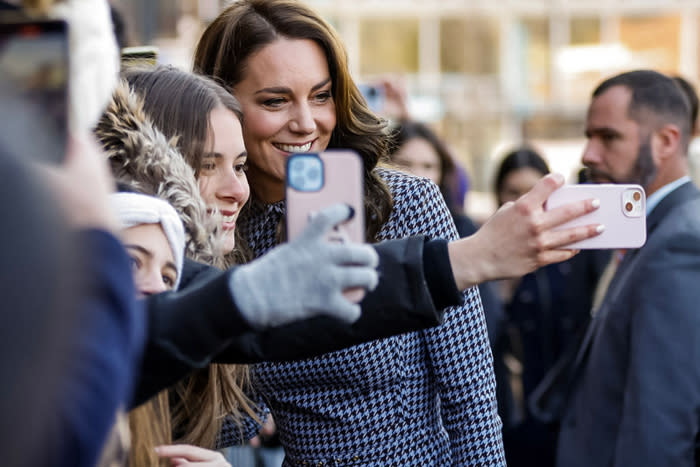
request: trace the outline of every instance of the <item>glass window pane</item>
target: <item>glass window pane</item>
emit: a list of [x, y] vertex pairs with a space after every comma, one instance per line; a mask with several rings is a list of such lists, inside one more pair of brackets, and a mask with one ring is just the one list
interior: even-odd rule
[[360, 70], [363, 75], [369, 75], [392, 72], [403, 72], [414, 73], [418, 71], [418, 19], [409, 19], [403, 20], [363, 19], [360, 24], [361, 61]]
[[549, 20], [544, 18], [526, 18], [521, 20], [521, 28], [520, 32], [525, 56], [524, 62], [527, 69], [528, 82], [527, 85], [528, 92], [532, 100], [537, 101], [548, 101], [550, 94], [550, 59], [549, 34]]
[[572, 18], [570, 25], [570, 45], [587, 45], [600, 43], [600, 20], [597, 18], [590, 18], [583, 17], [579, 18]]
[[447, 73], [463, 73], [479, 75], [499, 73], [499, 31], [497, 22], [487, 18], [451, 19], [441, 19], [440, 26], [441, 56], [441, 71]]
[[620, 18], [620, 40], [624, 46], [632, 52], [635, 67], [643, 67], [656, 69], [663, 72], [674, 72], [679, 68], [680, 51], [679, 47], [680, 41], [680, 16], [676, 15], [666, 16], [629, 16]]

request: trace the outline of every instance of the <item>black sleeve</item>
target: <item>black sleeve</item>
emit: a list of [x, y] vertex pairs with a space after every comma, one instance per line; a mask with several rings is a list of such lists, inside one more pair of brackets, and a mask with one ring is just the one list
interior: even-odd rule
[[458, 289], [454, 278], [448, 251], [448, 242], [443, 239], [434, 239], [427, 242], [424, 247], [423, 260], [424, 273], [429, 291], [436, 308], [440, 310], [452, 306], [461, 305], [463, 297]]
[[194, 369], [206, 367], [214, 356], [223, 350], [235, 337], [250, 331], [250, 327], [237, 310], [230, 293], [229, 282], [231, 271], [222, 272], [214, 268], [187, 260], [183, 272], [183, 289], [179, 292], [168, 292], [151, 296], [146, 301], [148, 319], [147, 338], [140, 374], [132, 404], [138, 405], [186, 376]]
[[361, 318], [351, 325], [329, 317], [321, 316], [262, 331], [252, 330], [237, 310], [230, 292], [229, 280], [230, 272], [223, 272], [188, 260], [185, 265], [181, 292], [158, 294], [147, 299], [149, 329], [142, 368], [133, 403], [137, 405], [186, 376], [194, 369], [204, 367], [209, 363], [255, 363], [263, 361], [287, 361], [311, 357], [373, 340], [437, 325], [442, 321], [442, 312], [436, 310], [433, 299], [443, 308], [461, 303], [462, 298], [454, 283], [445, 240], [427, 240], [422, 235], [403, 239], [385, 241], [375, 246], [380, 258], [380, 283], [361, 303], [363, 311]]
[[[441, 281], [449, 277], [454, 285], [448, 262], [446, 271], [440, 256], [447, 257], [446, 242], [441, 246], [425, 240], [422, 235], [403, 239], [386, 241], [374, 245], [380, 257], [379, 275], [380, 279], [378, 287], [367, 295], [361, 303], [363, 312], [359, 320], [350, 325], [329, 317], [317, 317], [260, 332], [251, 332], [237, 339], [214, 360], [218, 363], [253, 363], [263, 361], [287, 361], [311, 357], [373, 340], [437, 325], [442, 321], [442, 313], [436, 310], [426, 276], [424, 252], [430, 252], [431, 260], [430, 272], [432, 285], [445, 306], [461, 303], [462, 297], [457, 293], [454, 298], [442, 293], [444, 287]], [[425, 245], [432, 245], [428, 250], [424, 250]]]

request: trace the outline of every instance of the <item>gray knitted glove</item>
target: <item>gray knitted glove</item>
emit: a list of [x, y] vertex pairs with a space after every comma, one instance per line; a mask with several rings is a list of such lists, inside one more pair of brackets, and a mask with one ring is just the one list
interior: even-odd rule
[[289, 243], [276, 247], [260, 258], [249, 264], [236, 267], [231, 277], [231, 287], [234, 294], [234, 300], [244, 318], [255, 328], [282, 325], [294, 321], [322, 314], [332, 316], [347, 322], [358, 320], [361, 312], [358, 304], [350, 302], [342, 293], [344, 289], [353, 288], [374, 289], [378, 281], [378, 255], [369, 245], [352, 243], [331, 243], [324, 237], [334, 226], [347, 219], [351, 212], [347, 205], [337, 204], [321, 211], [314, 217], [301, 235]]

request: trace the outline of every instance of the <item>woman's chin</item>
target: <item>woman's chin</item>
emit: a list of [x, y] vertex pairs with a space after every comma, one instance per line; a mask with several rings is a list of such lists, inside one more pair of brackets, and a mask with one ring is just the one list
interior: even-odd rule
[[234, 231], [230, 231], [225, 233], [222, 243], [222, 253], [225, 255], [229, 253], [234, 250], [235, 246], [235, 236], [233, 232]]

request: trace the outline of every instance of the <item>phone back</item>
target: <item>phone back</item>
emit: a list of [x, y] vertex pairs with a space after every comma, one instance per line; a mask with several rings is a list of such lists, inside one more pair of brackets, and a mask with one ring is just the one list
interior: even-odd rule
[[287, 208], [287, 239], [293, 239], [303, 230], [312, 216], [320, 210], [333, 204], [342, 203], [350, 205], [354, 211], [354, 216], [331, 233], [331, 238], [338, 241], [364, 242], [365, 234], [363, 192], [364, 194], [363, 162], [359, 155], [350, 150], [333, 150], [315, 154], [297, 154], [290, 156], [287, 162], [286, 204]]
[[[333, 150], [315, 154], [294, 154], [287, 159], [286, 188], [287, 236], [290, 241], [301, 233], [315, 213], [328, 206], [339, 203], [349, 204], [355, 212], [352, 218], [341, 224], [327, 235], [330, 241], [343, 242], [348, 241], [362, 243], [365, 239], [364, 206], [364, 188], [363, 161], [356, 152], [348, 150]], [[354, 302], [360, 302], [365, 294], [364, 289], [348, 289], [343, 292], [347, 299]]]
[[549, 210], [574, 201], [596, 198], [600, 200], [600, 207], [595, 211], [562, 225], [557, 229], [594, 224], [603, 224], [605, 228], [601, 235], [565, 246], [571, 249], [617, 249], [638, 248], [644, 245], [646, 238], [646, 198], [642, 186], [631, 184], [582, 184], [580, 185], [565, 185], [553, 193], [545, 203], [545, 209]]

